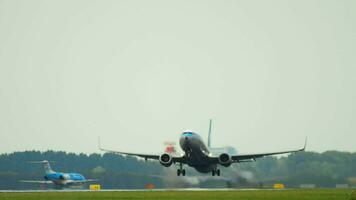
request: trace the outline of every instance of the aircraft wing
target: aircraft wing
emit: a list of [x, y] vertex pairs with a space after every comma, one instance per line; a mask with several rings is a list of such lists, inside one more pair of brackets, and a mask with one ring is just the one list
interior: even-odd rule
[[[299, 149], [283, 151], [275, 152], [263, 153], [245, 154], [232, 155], [231, 158], [233, 163], [244, 162], [248, 162], [255, 161], [256, 158], [260, 158], [266, 156], [282, 154], [304, 151], [306, 147], [307, 138], [305, 141], [304, 147]], [[213, 162], [218, 163], [218, 156], [214, 156], [214, 157], [209, 156], [209, 157], [212, 163]]]
[[[148, 159], [159, 160], [160, 155], [148, 154], [133, 153], [120, 151], [116, 151], [102, 148], [99, 143], [99, 149], [102, 151], [109, 152], [107, 153], [112, 153], [116, 154], [123, 155], [135, 156], [143, 158], [146, 160]], [[186, 160], [184, 156], [172, 156], [172, 158], [173, 162], [184, 163], [186, 163]]]
[[152, 159], [157, 160], [159, 159], [159, 155], [145, 154], [131, 153], [127, 152], [117, 151], [106, 149], [104, 149], [100, 147], [98, 148], [102, 151], [104, 151], [110, 153], [118, 154], [123, 155], [127, 155], [141, 157], [147, 159]]
[[307, 142], [307, 138], [305, 141], [304, 147], [299, 149], [285, 151], [273, 152], [265, 153], [249, 154], [245, 154], [235, 155], [231, 156], [231, 159], [235, 162], [242, 162], [254, 160], [257, 158], [260, 158], [266, 156], [282, 154], [298, 152], [303, 151], [305, 150]]
[[32, 183], [47, 184], [53, 184], [53, 182], [51, 181], [45, 181], [31, 180], [21, 180], [18, 182], [27, 183]]
[[245, 154], [235, 155], [231, 156], [232, 160], [236, 162], [250, 160], [252, 159], [253, 160], [257, 158], [260, 158], [266, 156], [282, 154], [291, 153], [295, 152], [304, 151], [304, 148], [300, 149], [287, 151], [273, 152], [266, 153], [250, 154]]
[[98, 140], [98, 148], [102, 151], [110, 153], [118, 154], [123, 155], [127, 155], [141, 157], [145, 159], [145, 160], [150, 159], [158, 160], [159, 159], [159, 155], [142, 154], [126, 152], [113, 150], [105, 149], [101, 147], [101, 142], [99, 137]]

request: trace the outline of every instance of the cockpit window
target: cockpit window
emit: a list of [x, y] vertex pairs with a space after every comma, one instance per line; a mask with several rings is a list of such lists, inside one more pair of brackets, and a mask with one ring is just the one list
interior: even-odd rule
[[192, 136], [194, 134], [191, 132], [185, 132], [181, 135], [186, 136]]

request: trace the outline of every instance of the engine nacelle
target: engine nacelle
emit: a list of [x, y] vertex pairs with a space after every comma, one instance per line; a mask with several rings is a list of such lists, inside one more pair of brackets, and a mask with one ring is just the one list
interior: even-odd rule
[[225, 167], [229, 167], [232, 163], [232, 160], [230, 155], [226, 153], [221, 153], [223, 154], [220, 154], [218, 158], [219, 164], [220, 164]]
[[162, 154], [161, 154], [159, 158], [159, 160], [160, 164], [161, 164], [166, 167], [167, 167], [171, 166], [173, 162], [172, 157], [170, 154], [166, 153]]

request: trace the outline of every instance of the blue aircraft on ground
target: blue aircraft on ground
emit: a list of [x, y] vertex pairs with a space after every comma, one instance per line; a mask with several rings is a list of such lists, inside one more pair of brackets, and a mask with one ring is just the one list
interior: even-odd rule
[[97, 181], [98, 180], [91, 179], [87, 179], [82, 175], [78, 173], [70, 173], [56, 172], [52, 170], [50, 166], [49, 161], [45, 160], [44, 161], [40, 161], [32, 162], [30, 163], [36, 163], [43, 164], [43, 165], [45, 172], [44, 180], [43, 181], [37, 180], [21, 180], [21, 182], [28, 183], [52, 184], [53, 184], [57, 186], [62, 186], [62, 187], [66, 186], [79, 185], [83, 184], [87, 182]]

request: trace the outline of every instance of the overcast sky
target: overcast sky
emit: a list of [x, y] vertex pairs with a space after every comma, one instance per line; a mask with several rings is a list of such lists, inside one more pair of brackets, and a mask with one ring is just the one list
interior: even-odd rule
[[232, 145], [240, 152], [257, 152], [292, 149], [302, 147], [305, 136], [309, 137], [308, 150], [322, 152], [327, 150], [356, 151], [356, 1], [324, 0], [224, 1], [220, 0], [212, 1], [131, 1], [98, 1], [88, 0], [78, 1], [0, 0], [0, 153], [27, 150], [44, 150], [48, 149], [90, 153], [97, 152], [97, 139], [100, 135], [104, 147], [127, 151], [154, 153], [163, 151], [163, 141], [177, 141], [182, 130], [192, 129], [206, 138], [209, 118], [213, 118], [213, 146]]

